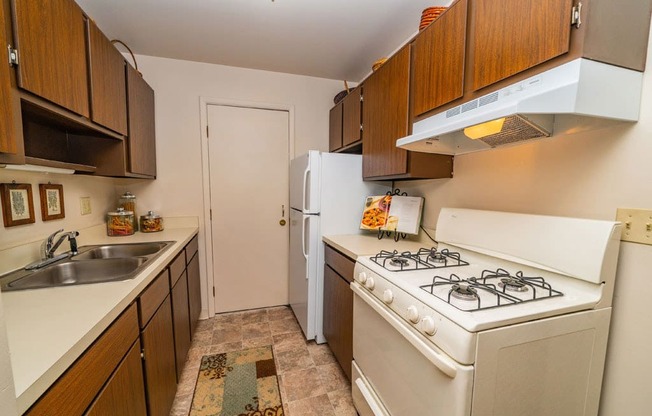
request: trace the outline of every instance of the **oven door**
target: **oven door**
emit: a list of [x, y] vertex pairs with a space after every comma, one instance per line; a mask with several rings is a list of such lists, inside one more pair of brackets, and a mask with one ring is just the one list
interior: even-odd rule
[[355, 294], [354, 301], [353, 349], [355, 374], [352, 381], [354, 403], [361, 416], [411, 416], [418, 415], [441, 416], [470, 416], [471, 410], [473, 375], [473, 366], [466, 366], [458, 363], [449, 357], [403, 320], [368, 293], [355, 282], [350, 285]]

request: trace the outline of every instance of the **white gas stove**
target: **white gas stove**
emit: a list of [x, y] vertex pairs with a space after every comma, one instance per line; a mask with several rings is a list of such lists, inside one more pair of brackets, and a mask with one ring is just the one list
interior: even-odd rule
[[[613, 222], [483, 211], [443, 208], [437, 226], [437, 247], [426, 247], [416, 252], [385, 252], [357, 258], [352, 287], [355, 294], [354, 315], [354, 400], [360, 414], [425, 414], [435, 408], [447, 415], [585, 415], [597, 413], [620, 237], [620, 225]], [[397, 341], [389, 349], [399, 351], [401, 358], [391, 366], [392, 357], [370, 351], [374, 346], [369, 337], [381, 342]], [[401, 381], [400, 376], [387, 381], [382, 374], [412, 360], [415, 369]], [[531, 390], [530, 399], [514, 399], [512, 395], [496, 396], [496, 388]], [[423, 358], [446, 375], [444, 384], [432, 379], [432, 374], [422, 374]], [[402, 392], [398, 385], [409, 385], [413, 391], [419, 391], [413, 380], [426, 383], [428, 394]], [[433, 388], [454, 399], [455, 404], [442, 405]], [[411, 396], [419, 404], [404, 406], [406, 395]]]

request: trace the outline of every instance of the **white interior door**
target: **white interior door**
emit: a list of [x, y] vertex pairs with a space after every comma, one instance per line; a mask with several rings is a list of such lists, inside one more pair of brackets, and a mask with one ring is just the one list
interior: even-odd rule
[[207, 111], [209, 130], [210, 197], [212, 216], [211, 229], [213, 248], [213, 273], [215, 292], [215, 313], [288, 304], [288, 265], [289, 227], [285, 224], [289, 215], [288, 186], [289, 142], [289, 116], [288, 111], [217, 105], [208, 105]]

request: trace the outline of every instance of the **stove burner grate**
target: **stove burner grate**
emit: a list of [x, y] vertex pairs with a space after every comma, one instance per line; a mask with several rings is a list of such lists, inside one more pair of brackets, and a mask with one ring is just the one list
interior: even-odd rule
[[[445, 301], [458, 309], [465, 311], [481, 310], [538, 300], [558, 296], [564, 296], [561, 292], [555, 290], [541, 277], [525, 277], [521, 271], [512, 276], [505, 270], [500, 268], [495, 271], [485, 270], [481, 273], [481, 278], [471, 277], [465, 280], [453, 273], [447, 278], [440, 276], [434, 276], [431, 284], [423, 285], [419, 287], [434, 296]], [[475, 301], [475, 305], [469, 309], [450, 299], [453, 298], [465, 302]], [[512, 290], [521, 294], [529, 291], [533, 293], [527, 298], [521, 298], [506, 292]], [[435, 293], [436, 288], [441, 286], [450, 287], [446, 295]], [[489, 306], [482, 305], [482, 294], [488, 295]], [[498, 286], [490, 282], [499, 279]], [[510, 284], [519, 289], [509, 289]]]
[[434, 248], [427, 249], [422, 247], [415, 253], [410, 252], [387, 251], [383, 250], [370, 258], [375, 263], [390, 271], [405, 271], [429, 269], [460, 266], [468, 265], [468, 262], [461, 260], [459, 252], [450, 252], [447, 248], [439, 251]]

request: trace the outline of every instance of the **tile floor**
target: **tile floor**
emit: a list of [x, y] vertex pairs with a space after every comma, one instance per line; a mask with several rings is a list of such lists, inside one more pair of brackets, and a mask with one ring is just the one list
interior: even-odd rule
[[171, 416], [185, 416], [189, 414], [194, 388], [200, 363], [201, 356], [272, 344], [279, 380], [285, 416], [357, 416], [352, 403], [350, 384], [326, 344], [318, 345], [314, 341], [306, 342], [297, 321], [289, 307], [277, 307], [222, 314], [200, 322], [194, 336], [188, 358], [178, 388]]

